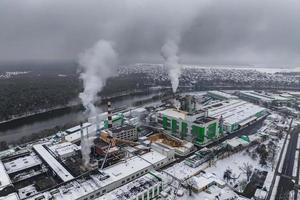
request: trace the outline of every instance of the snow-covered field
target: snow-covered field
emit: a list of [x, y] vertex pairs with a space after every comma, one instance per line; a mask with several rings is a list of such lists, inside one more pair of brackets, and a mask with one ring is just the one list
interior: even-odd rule
[[235, 180], [231, 180], [227, 183], [232, 186], [238, 185], [237, 189], [241, 191], [244, 189], [239, 187], [242, 187], [242, 182], [247, 182], [247, 178], [246, 173], [242, 170], [243, 166], [244, 165], [248, 164], [252, 166], [254, 170], [255, 169], [262, 170], [267, 170], [266, 167], [262, 167], [259, 163], [259, 159], [253, 160], [249, 155], [249, 154], [244, 151], [238, 153], [234, 154], [227, 158], [220, 160], [217, 161], [214, 166], [209, 167], [205, 170], [206, 172], [214, 174], [219, 178], [223, 180], [224, 172], [229, 168], [232, 172], [232, 177], [233, 177], [237, 178]]

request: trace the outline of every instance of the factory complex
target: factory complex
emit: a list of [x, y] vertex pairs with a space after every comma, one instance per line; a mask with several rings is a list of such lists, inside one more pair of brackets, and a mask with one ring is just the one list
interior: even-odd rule
[[230, 134], [260, 120], [264, 117], [268, 115], [267, 109], [258, 105], [253, 104], [239, 99], [235, 96], [216, 91], [212, 91], [211, 93], [207, 92], [209, 96], [214, 96], [218, 95], [217, 100], [213, 100], [210, 104], [201, 105], [201, 109], [195, 110], [195, 100], [191, 101], [189, 96], [184, 98], [184, 105], [181, 104], [180, 109], [176, 108], [166, 108], [157, 112], [157, 121], [166, 132], [181, 139], [184, 139], [194, 143], [194, 144], [201, 145], [221, 137], [225, 134]]
[[[229, 137], [267, 118], [271, 111], [257, 102], [256, 104], [240, 99], [240, 95], [218, 91], [210, 91], [200, 95], [177, 95], [163, 101], [148, 104], [143, 107], [132, 107], [113, 114], [112, 109], [112, 104], [107, 101], [107, 112], [101, 113], [76, 126], [53, 134], [52, 136], [0, 152], [0, 200], [62, 200], [66, 199], [75, 200], [100, 200], [121, 199], [128, 200], [169, 199], [174, 193], [179, 199], [186, 195], [185, 190], [199, 194], [210, 188], [217, 188], [225, 192], [231, 197], [236, 197], [235, 193], [226, 185], [222, 179], [211, 173], [204, 174], [202, 166], [209, 167], [211, 162], [224, 155], [226, 151], [234, 151], [263, 141], [263, 133], [248, 135], [244, 133], [238, 137]], [[170, 188], [170, 182], [178, 182], [177, 186]], [[264, 130], [271, 130], [270, 126]]]

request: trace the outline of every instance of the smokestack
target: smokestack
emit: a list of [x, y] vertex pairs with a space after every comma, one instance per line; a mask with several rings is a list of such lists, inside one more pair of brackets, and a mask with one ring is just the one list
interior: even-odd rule
[[97, 113], [96, 118], [96, 133], [99, 134], [100, 130], [100, 124], [99, 126], [100, 122], [99, 120], [99, 116]]
[[86, 138], [88, 139], [89, 138], [88, 125], [86, 128]]
[[83, 124], [84, 123], [80, 122], [80, 129], [81, 139], [81, 143], [84, 138], [82, 137], [84, 137], [83, 132]]
[[112, 114], [111, 107], [111, 103], [109, 100], [107, 103], [107, 107], [108, 111], [107, 109], [108, 115], [108, 128], [112, 128], [112, 124], [113, 126], [112, 121]]

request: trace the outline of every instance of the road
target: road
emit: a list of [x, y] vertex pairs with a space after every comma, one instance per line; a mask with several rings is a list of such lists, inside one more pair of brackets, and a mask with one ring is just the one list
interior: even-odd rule
[[[296, 188], [295, 190], [294, 183], [292, 182], [298, 183], [299, 177], [299, 170], [297, 170], [297, 174], [295, 178], [293, 175], [293, 170], [294, 166], [295, 156], [297, 150], [297, 146], [298, 136], [300, 132], [300, 127], [298, 126], [290, 132], [289, 131], [290, 137], [290, 138], [285, 156], [283, 165], [281, 170], [277, 168], [277, 170], [275, 174], [275, 176], [280, 176], [279, 182], [276, 195], [276, 200], [285, 200], [289, 199], [289, 195], [290, 191], [295, 191], [294, 199], [297, 200], [298, 192]], [[299, 160], [300, 159], [296, 160], [299, 165]]]

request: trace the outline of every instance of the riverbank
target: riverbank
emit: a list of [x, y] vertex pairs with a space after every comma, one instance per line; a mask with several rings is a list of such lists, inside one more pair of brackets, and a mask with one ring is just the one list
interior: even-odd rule
[[[64, 130], [74, 125], [78, 124], [82, 121], [86, 121], [87, 117], [82, 106], [80, 105], [75, 105], [46, 112], [10, 121], [0, 125], [0, 142], [5, 142], [8, 144], [21, 144], [25, 141], [33, 140], [42, 136], [47, 136], [48, 132], [52, 134], [61, 130]], [[113, 107], [116, 108], [142, 106], [148, 103], [165, 99], [165, 93], [172, 95], [170, 87], [157, 87], [143, 91], [135, 91], [135, 93], [124, 93], [111, 97], [107, 97], [101, 102], [96, 103], [100, 113], [101, 112], [106, 110], [106, 100], [109, 98], [113, 103]], [[246, 89], [245, 87], [224, 87], [220, 88], [220, 86], [196, 88], [197, 90], [192, 86], [190, 87], [181, 87], [178, 93], [201, 92], [209, 90], [224, 89], [229, 90]], [[285, 88], [289, 90], [291, 88]], [[252, 89], [254, 88], [247, 88]]]
[[[0, 125], [0, 142], [6, 142], [7, 145], [14, 144], [12, 145], [20, 144], [40, 138], [48, 136], [49, 134], [51, 135], [61, 130], [64, 130], [78, 124], [82, 121], [86, 121], [88, 117], [84, 111], [83, 107], [80, 105], [47, 112], [16, 120]], [[145, 99], [147, 103], [152, 97], [157, 95], [154, 92], [139, 92], [135, 94], [131, 94], [126, 96], [114, 97], [110, 99], [112, 101], [115, 111], [117, 111], [121, 108], [127, 108], [133, 106], [135, 106], [135, 102], [144, 102]], [[103, 102], [97, 104], [97, 109], [101, 112], [106, 110], [106, 104], [104, 99]]]

